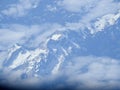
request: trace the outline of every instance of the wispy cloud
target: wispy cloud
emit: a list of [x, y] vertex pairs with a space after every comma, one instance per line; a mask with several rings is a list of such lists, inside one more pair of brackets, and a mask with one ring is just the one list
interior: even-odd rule
[[51, 5], [47, 5], [46, 7], [48, 11], [52, 12], [56, 12], [57, 11], [57, 7]]
[[88, 0], [90, 1], [86, 0], [61, 0], [63, 1], [58, 1], [58, 6], [62, 6], [60, 7], [70, 12], [76, 13], [74, 12], [80, 13], [80, 15], [82, 14], [84, 15], [80, 17], [83, 19], [80, 19], [80, 21], [86, 23], [84, 22], [88, 22], [102, 16], [103, 15], [111, 13], [115, 13], [118, 12], [119, 8], [120, 9], [119, 5], [120, 7], [120, 2], [116, 2], [113, 0], [106, 0], [108, 1], [102, 0]]
[[97, 2], [95, 7], [92, 9], [90, 9], [88, 13], [84, 16], [83, 16], [81, 21], [84, 22], [88, 22], [94, 20], [95, 20], [95, 19], [107, 14], [112, 14], [117, 13], [120, 9], [119, 5], [120, 7], [120, 3], [117, 3], [113, 1], [115, 0], [110, 0], [104, 1], [106, 0], [102, 0]]
[[40, 0], [19, 0], [19, 2], [15, 4], [11, 4], [9, 8], [7, 8], [1, 11], [2, 13], [2, 14], [13, 17], [21, 17], [27, 14], [29, 11], [30, 10], [37, 7], [39, 3]]
[[0, 41], [1, 45], [0, 43], [0, 50], [2, 49], [6, 49], [12, 45], [16, 43], [22, 44], [26, 43], [24, 44], [29, 47], [33, 47], [37, 46], [42, 42], [46, 40], [47, 38], [48, 37], [53, 33], [56, 31], [58, 31], [62, 30], [62, 26], [56, 23], [51, 24], [49, 23], [45, 23], [47, 24], [28, 25], [15, 24], [7, 25], [6, 24], [2, 26], [4, 27], [2, 28], [0, 28], [0, 37], [1, 35]]
[[20, 40], [25, 34], [24, 32], [17, 32], [7, 29], [0, 29], [0, 37], [1, 35], [0, 41], [1, 45], [0, 43], [0, 47], [2, 50], [4, 46], [5, 47], [7, 48], [7, 45], [8, 47], [10, 43], [14, 43]]
[[96, 1], [99, 1], [97, 0], [88, 0], [90, 1], [86, 0], [62, 0], [58, 2], [58, 5], [62, 6], [62, 7], [71, 12], [82, 12], [84, 11], [82, 10], [87, 11], [93, 7], [95, 6]]

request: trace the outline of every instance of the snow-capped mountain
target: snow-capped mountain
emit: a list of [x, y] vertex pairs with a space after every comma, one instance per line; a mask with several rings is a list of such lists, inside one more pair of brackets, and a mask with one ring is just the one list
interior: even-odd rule
[[[44, 75], [56, 74], [63, 65], [63, 64], [67, 63], [67, 59], [68, 61], [71, 57], [82, 56], [87, 56], [91, 55], [96, 56], [102, 56], [109, 57], [117, 59], [120, 59], [120, 54], [119, 56], [120, 51], [118, 46], [120, 46], [119, 40], [120, 30], [120, 11], [119, 13], [106, 15], [94, 21], [91, 25], [92, 26], [87, 27], [83, 30], [73, 31], [75, 30], [57, 31], [55, 32], [47, 38], [47, 40], [43, 43], [46, 43], [45, 46], [46, 44], [45, 48], [40, 47], [33, 49], [30, 50], [19, 44], [16, 44], [8, 50], [8, 55], [6, 59], [4, 61], [3, 66], [13, 71], [22, 70], [23, 72], [20, 76], [20, 77], [24, 74], [26, 74], [26, 78], [31, 77], [38, 77]], [[104, 50], [104, 51], [101, 50], [105, 49]]]

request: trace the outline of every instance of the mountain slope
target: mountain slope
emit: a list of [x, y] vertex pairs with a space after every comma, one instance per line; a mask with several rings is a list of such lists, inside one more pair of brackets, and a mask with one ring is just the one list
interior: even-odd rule
[[30, 50], [21, 45], [17, 44], [16, 44], [9, 50], [8, 51], [8, 55], [3, 65], [4, 67], [9, 69], [12, 71], [17, 71], [21, 70], [22, 72], [20, 75], [21, 78], [37, 77], [54, 74], [58, 74], [57, 73], [61, 67], [61, 66], [65, 65], [70, 58], [80, 56], [88, 56], [93, 55], [91, 56], [106, 57], [110, 57], [116, 59], [120, 59], [120, 54], [119, 56], [120, 51], [119, 49], [120, 44], [119, 40], [120, 30], [120, 25], [119, 27], [120, 21], [120, 15], [119, 13], [114, 15], [112, 14], [103, 16], [102, 18], [94, 22], [91, 26], [91, 28], [89, 27], [87, 27], [83, 30], [73, 31], [75, 30], [57, 31], [50, 35], [45, 42], [46, 44], [45, 48], [39, 47], [35, 49], [32, 49]]

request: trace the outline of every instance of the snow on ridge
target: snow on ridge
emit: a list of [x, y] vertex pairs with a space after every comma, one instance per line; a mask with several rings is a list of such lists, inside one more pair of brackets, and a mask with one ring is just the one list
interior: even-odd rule
[[[116, 21], [120, 18], [120, 11], [116, 14], [108, 14], [100, 18], [98, 18], [98, 20], [92, 25], [94, 26], [88, 27], [90, 29], [91, 33], [92, 34], [97, 33], [95, 32], [102, 31], [106, 26], [113, 25], [114, 25]], [[93, 27], [93, 28], [92, 29], [92, 27]]]
[[[28, 67], [29, 71], [32, 69], [35, 63], [36, 62], [40, 62], [40, 60], [36, 60], [37, 56], [38, 58], [41, 53], [46, 54], [47, 54], [47, 50], [45, 49], [46, 50], [40, 49], [39, 48], [33, 51], [25, 51], [27, 52], [23, 54], [21, 51], [18, 56], [14, 61], [14, 62], [8, 67], [12, 69], [16, 68], [21, 65], [26, 64], [24, 63], [28, 61], [29, 65]], [[39, 59], [40, 59], [40, 58], [39, 57]]]
[[12, 64], [13, 65], [8, 66], [12, 69], [13, 69], [19, 66], [20, 65], [25, 64], [23, 63], [27, 61], [25, 60], [29, 57], [30, 53], [30, 52], [27, 51], [27, 52], [23, 54], [21, 53], [20, 52], [17, 58], [16, 58]]
[[55, 34], [53, 35], [52, 35], [51, 39], [56, 41], [57, 40], [63, 35], [59, 34]]
[[31, 52], [31, 56], [28, 58], [29, 64], [29, 66], [27, 68], [27, 72], [30, 72], [33, 68], [35, 64], [35, 63], [39, 63], [41, 60], [42, 59], [38, 56], [41, 54], [46, 54], [47, 56], [47, 52], [48, 53], [46, 49], [42, 50], [44, 49], [36, 49], [36, 50]]
[[110, 25], [114, 25], [115, 21], [120, 17], [120, 13], [116, 15], [113, 14], [109, 14], [104, 16], [100, 19], [98, 19], [100, 20], [95, 23], [95, 28], [98, 28], [96, 29], [101, 30], [105, 28], [105, 26], [109, 24]]
[[57, 74], [62, 63], [63, 63], [64, 59], [64, 55], [60, 55], [60, 58], [59, 56], [58, 62], [54, 68], [53, 67], [52, 74]]

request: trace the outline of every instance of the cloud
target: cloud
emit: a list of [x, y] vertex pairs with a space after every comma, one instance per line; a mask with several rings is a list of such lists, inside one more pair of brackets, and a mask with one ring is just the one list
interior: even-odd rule
[[64, 69], [61, 71], [65, 74], [62, 75], [65, 75], [69, 78], [67, 79], [66, 80], [69, 85], [75, 84], [73, 83], [77, 83], [76, 87], [79, 88], [86, 88], [84, 87], [91, 88], [96, 88], [101, 89], [99, 88], [108, 89], [118, 87], [120, 88], [118, 85], [120, 84], [120, 76], [119, 78], [120, 74], [119, 70], [120, 66], [120, 61], [113, 59], [105, 57], [97, 57], [90, 56], [86, 56], [82, 57], [75, 58], [71, 61], [66, 63], [68, 64], [64, 66], [63, 65]]
[[[57, 88], [55, 89], [70, 87], [74, 88], [75, 90], [78, 89], [93, 89], [97, 90], [100, 89], [104, 90], [109, 89], [120, 88], [119, 83], [120, 85], [120, 74], [119, 70], [120, 66], [120, 61], [118, 60], [112, 59], [107, 57], [103, 57], [85, 56], [80, 56], [82, 57], [73, 58], [72, 60], [68, 60], [67, 63], [64, 64], [64, 66], [62, 66], [58, 73], [54, 74], [47, 75], [43, 76], [39, 75], [39, 77], [30, 77], [29, 73], [28, 76], [28, 78], [24, 79], [20, 79], [22, 74], [25, 72], [23, 71], [12, 71], [6, 68], [6, 70], [4, 71], [6, 75], [5, 76], [9, 74], [9, 77], [7, 77], [8, 81], [9, 84], [9, 81], [12, 85], [17, 79], [19, 81], [14, 84], [19, 86], [23, 85], [27, 86], [32, 85], [32, 87], [36, 87], [44, 85], [43, 87], [47, 85], [48, 83], [48, 87], [45, 88], [47, 88], [51, 87], [52, 89]], [[52, 88], [51, 85], [54, 85]]]
[[[9, 25], [7, 26], [8, 25], [3, 25], [3, 27], [4, 28], [0, 28], [0, 36], [1, 34], [0, 43], [1, 43], [0, 46], [0, 50], [4, 50], [5, 49], [6, 50], [11, 47], [11, 45], [15, 44], [16, 43], [22, 43], [26, 41], [31, 35], [33, 35], [38, 32], [35, 27], [33, 28], [31, 28], [28, 26], [16, 24], [13, 24]], [[4, 26], [6, 26], [5, 29]]]
[[30, 10], [37, 7], [39, 3], [40, 0], [19, 0], [19, 2], [15, 4], [11, 4], [10, 7], [1, 11], [2, 13], [2, 14], [13, 17], [21, 17], [26, 15], [29, 11]]
[[3, 62], [7, 56], [7, 53], [4, 51], [0, 51], [0, 70], [2, 70], [3, 66]]
[[[83, 10], [88, 11], [89, 9], [92, 8], [94, 5], [95, 4], [96, 0], [89, 0], [89, 1], [88, 0], [63, 0], [58, 2], [58, 5], [63, 6], [63, 8], [65, 8], [67, 10], [71, 12], [79, 12], [82, 11], [83, 12]], [[97, 1], [98, 1], [98, 0]]]
[[23, 44], [28, 47], [34, 47], [38, 46], [41, 42], [45, 42], [46, 39], [47, 41], [47, 37], [48, 37], [53, 33], [56, 31], [62, 31], [62, 26], [56, 23], [51, 24], [49, 23], [45, 23], [47, 24], [42, 24], [38, 25], [40, 24], [32, 25], [26, 25], [16, 24], [6, 25], [8, 24], [2, 25], [2, 28], [0, 28], [0, 36], [1, 34], [0, 43], [1, 43], [0, 46], [0, 50], [2, 50], [6, 49], [6, 50], [10, 47], [12, 47], [10, 46], [17, 43], [22, 44]]
[[116, 2], [113, 0], [106, 0], [108, 1], [104, 0], [61, 0], [63, 1], [58, 1], [58, 6], [62, 6], [60, 7], [70, 12], [75, 13], [79, 13], [80, 15], [80, 19], [81, 17], [80, 22], [83, 23], [88, 23], [90, 21], [94, 20], [99, 17], [104, 16], [102, 15], [113, 13], [111, 14], [118, 12], [119, 8], [120, 9], [119, 5], [120, 7], [120, 2]]
[[87, 22], [89, 22], [98, 18], [104, 15], [109, 14], [113, 14], [118, 13], [118, 12], [120, 9], [119, 4], [120, 6], [120, 3], [117, 3], [112, 0], [106, 0], [108, 1], [103, 0], [99, 1], [98, 1], [96, 5], [93, 9], [90, 9], [88, 13], [81, 18], [83, 19], [79, 21], [86, 23]]
[[0, 43], [0, 49], [3, 49], [3, 47], [7, 48], [7, 45], [8, 47], [10, 43], [14, 43], [19, 41], [20, 39], [24, 37], [25, 33], [23, 32], [17, 32], [7, 29], [0, 29], [0, 37], [1, 35], [0, 41], [1, 45]]
[[51, 5], [47, 5], [46, 7], [48, 11], [52, 12], [56, 12], [57, 11], [57, 7]]

